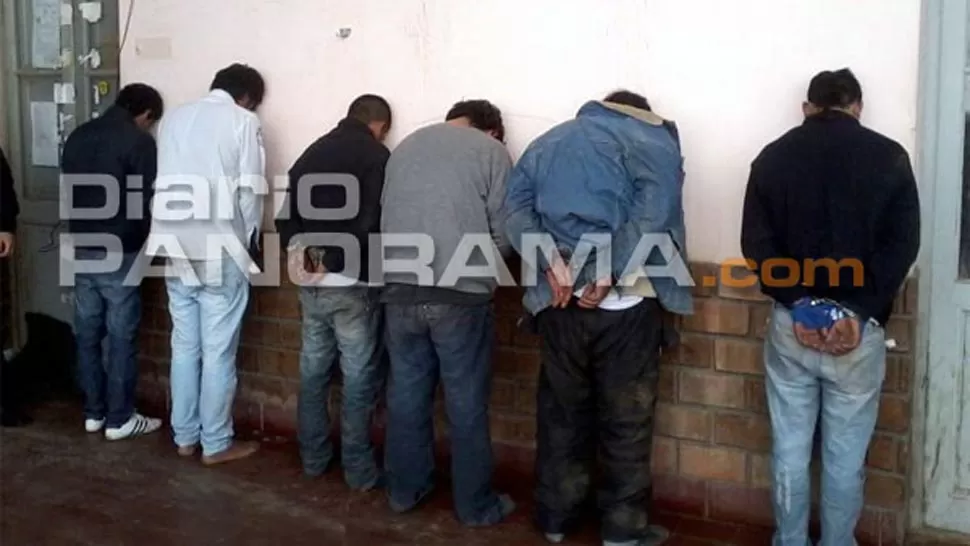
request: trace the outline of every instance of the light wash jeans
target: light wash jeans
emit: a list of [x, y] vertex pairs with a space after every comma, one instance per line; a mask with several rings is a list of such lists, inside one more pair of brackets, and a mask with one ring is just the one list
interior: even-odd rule
[[229, 448], [234, 437], [232, 410], [237, 383], [236, 360], [242, 322], [247, 306], [250, 288], [248, 278], [231, 259], [207, 262], [178, 260], [172, 261], [171, 270], [184, 277], [168, 276], [167, 287], [172, 325], [171, 349], [172, 355], [170, 378], [172, 403], [171, 420], [175, 443], [181, 447], [201, 443], [203, 455], [212, 455]]
[[300, 359], [300, 383], [298, 405], [298, 434], [301, 457], [305, 473], [312, 476], [320, 475], [326, 470], [333, 457], [333, 446], [330, 439], [330, 416], [328, 410], [329, 389], [339, 349], [340, 370], [343, 377], [341, 419], [341, 456], [346, 482], [351, 489], [366, 490], [375, 487], [381, 479], [377, 466], [370, 434], [372, 419], [382, 381], [380, 365], [382, 346], [380, 339], [380, 306], [376, 291], [365, 287], [303, 287], [300, 294], [302, 313], [302, 345]]
[[833, 357], [802, 346], [795, 337], [790, 312], [780, 305], [775, 305], [764, 352], [767, 397], [773, 432], [773, 493], [776, 528], [773, 546], [805, 546], [811, 544], [808, 533], [811, 498], [810, 464], [816, 425], [821, 414], [822, 468], [820, 513], [822, 526], [821, 546], [853, 546], [855, 528], [863, 506], [864, 462], [877, 418], [879, 399], [885, 371], [886, 348], [884, 329], [867, 323], [857, 350], [841, 357]]

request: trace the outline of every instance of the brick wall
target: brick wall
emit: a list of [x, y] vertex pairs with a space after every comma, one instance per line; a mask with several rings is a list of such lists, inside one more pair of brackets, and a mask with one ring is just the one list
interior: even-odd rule
[[[769, 454], [771, 443], [760, 351], [770, 305], [755, 288], [735, 289], [716, 283], [718, 268], [711, 264], [694, 264], [696, 314], [681, 321], [682, 345], [664, 357], [661, 372], [653, 464], [657, 508], [715, 520], [771, 525]], [[897, 302], [896, 312], [887, 329], [898, 345], [889, 356], [878, 425], [868, 456], [865, 510], [858, 531], [861, 539], [870, 544], [900, 544], [904, 534], [909, 454], [910, 411], [916, 284], [910, 281]], [[300, 338], [300, 311], [295, 287], [285, 286], [279, 289], [255, 288], [245, 327], [239, 363], [240, 384], [235, 413], [240, 425], [274, 433], [292, 434], [295, 419]], [[499, 462], [529, 471], [535, 432], [535, 386], [539, 363], [536, 338], [516, 331], [515, 322], [521, 311], [519, 291], [502, 289], [496, 296], [496, 344], [491, 419]], [[154, 281], [146, 283], [141, 392], [146, 403], [158, 408], [167, 407], [168, 319], [163, 285]]]

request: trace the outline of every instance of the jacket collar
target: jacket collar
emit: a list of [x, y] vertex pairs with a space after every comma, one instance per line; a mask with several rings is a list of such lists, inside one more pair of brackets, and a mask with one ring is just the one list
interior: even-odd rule
[[597, 110], [606, 110], [628, 116], [653, 126], [662, 126], [664, 119], [652, 112], [621, 104], [604, 101], [589, 101], [579, 111], [578, 116], [580, 116], [591, 113]]
[[213, 100], [220, 102], [224, 102], [231, 103], [235, 104], [235, 101], [229, 93], [221, 89], [215, 89], [211, 90], [207, 98]]
[[339, 130], [344, 130], [363, 133], [373, 137], [373, 134], [368, 126], [361, 121], [353, 118], [344, 118], [338, 123], [337, 128]]
[[115, 105], [111, 105], [100, 118], [112, 121], [121, 121], [134, 124], [134, 120], [131, 114], [125, 109]]
[[848, 113], [838, 110], [828, 109], [819, 113], [805, 118], [804, 124], [815, 123], [834, 123], [860, 125], [860, 120]]

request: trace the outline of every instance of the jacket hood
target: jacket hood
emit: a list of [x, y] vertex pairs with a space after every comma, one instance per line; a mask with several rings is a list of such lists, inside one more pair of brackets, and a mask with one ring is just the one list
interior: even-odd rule
[[659, 126], [663, 124], [665, 120], [659, 116], [652, 112], [626, 105], [604, 101], [589, 101], [578, 111], [578, 116], [594, 113], [598, 110], [605, 109], [631, 117], [653, 126]]

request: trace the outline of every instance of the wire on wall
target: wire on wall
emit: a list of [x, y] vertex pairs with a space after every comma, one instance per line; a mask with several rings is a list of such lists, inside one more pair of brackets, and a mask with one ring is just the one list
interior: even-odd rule
[[133, 10], [134, 4], [134, 0], [129, 0], [129, 3], [127, 11], [126, 20], [122, 37], [119, 43], [119, 53], [122, 51], [126, 43], [132, 19]]

